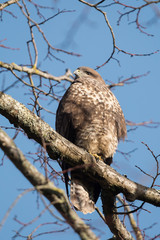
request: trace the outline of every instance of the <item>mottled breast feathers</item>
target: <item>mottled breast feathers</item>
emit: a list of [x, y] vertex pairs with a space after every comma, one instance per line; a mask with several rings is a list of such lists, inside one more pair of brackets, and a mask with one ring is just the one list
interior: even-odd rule
[[[120, 139], [125, 139], [126, 133], [126, 126], [123, 113], [118, 101], [112, 92], [111, 92], [98, 72], [88, 67], [79, 67], [74, 73], [76, 77], [74, 81], [68, 89], [60, 102], [56, 115], [56, 130], [63, 136], [76, 145], [83, 148], [92, 154], [95, 154], [99, 156], [108, 164], [110, 164]], [[79, 210], [85, 213], [92, 212], [94, 211], [94, 205], [98, 198], [100, 191], [100, 187], [97, 183], [93, 183], [88, 177], [82, 169], [71, 172], [71, 200], [74, 206]], [[63, 162], [63, 168], [65, 169], [70, 168]], [[66, 179], [67, 181], [67, 175], [65, 175]]]

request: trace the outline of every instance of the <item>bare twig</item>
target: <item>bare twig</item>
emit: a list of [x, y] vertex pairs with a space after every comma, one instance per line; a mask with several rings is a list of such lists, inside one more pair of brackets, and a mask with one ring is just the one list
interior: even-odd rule
[[17, 4], [25, 17], [31, 22], [32, 22], [33, 25], [31, 26], [33, 27], [35, 26], [42, 36], [44, 40], [51, 49], [58, 52], [62, 52], [66, 54], [68, 54], [74, 56], [80, 57], [82, 55], [73, 52], [69, 52], [62, 49], [56, 48], [51, 45], [47, 39], [44, 33], [37, 22], [35, 21], [29, 16], [28, 15], [25, 11], [23, 6], [18, 2], [17, 3]]
[[15, 63], [10, 63], [12, 64], [5, 63], [1, 61], [0, 62], [0, 67], [2, 67], [11, 71], [11, 70], [15, 70], [20, 72], [24, 72], [28, 74], [35, 75], [37, 75], [44, 78], [53, 80], [59, 82], [63, 80], [66, 80], [72, 82], [73, 80], [68, 76], [71, 76], [71, 72], [66, 72], [66, 74], [59, 77], [56, 77], [48, 73], [38, 69], [32, 68], [30, 68], [26, 66], [22, 66], [18, 65]]
[[136, 80], [142, 77], [144, 77], [148, 75], [149, 73], [148, 71], [147, 73], [135, 76], [132, 75], [131, 77], [125, 79], [120, 81], [117, 83], [112, 83], [107, 87], [111, 88], [117, 86], [124, 86], [126, 84], [130, 84], [136, 82]]
[[153, 183], [152, 181], [151, 189], [153, 187], [157, 179], [160, 175], [159, 167], [159, 163], [158, 159], [159, 155], [157, 156], [155, 156], [155, 155], [148, 145], [146, 143], [142, 142], [142, 144], [144, 144], [147, 148], [148, 150], [152, 155], [156, 163], [156, 173], [154, 177], [152, 177], [153, 179]]
[[[15, 48], [7, 46], [3, 44], [0, 44], [0, 47], [12, 50], [19, 50], [19, 48]], [[0, 40], [0, 43], [6, 40], [7, 39], [2, 39], [4, 40]]]
[[160, 122], [155, 122], [151, 120], [149, 121], [145, 121], [137, 123], [127, 120], [126, 119], [126, 124], [129, 126], [142, 126], [150, 128], [155, 128], [159, 126], [160, 124]]
[[[7, 211], [5, 215], [1, 221], [0, 224], [0, 230], [1, 230], [9, 215], [12, 210], [20, 199], [21, 198], [27, 193], [34, 190], [33, 187], [32, 189], [28, 189], [24, 191], [16, 197], [15, 201], [13, 202]], [[1, 138], [0, 140], [1, 141]], [[1, 146], [1, 143], [0, 144]]]
[[[137, 224], [132, 213], [130, 213], [126, 215], [130, 218], [129, 219], [130, 223], [134, 232], [136, 236], [136, 239], [139, 240], [143, 240], [143, 237], [139, 228], [137, 225]], [[122, 198], [120, 195], [117, 195], [118, 200], [123, 204], [124, 204], [124, 210], [125, 208], [126, 212], [130, 212], [131, 210], [129, 206], [127, 205], [126, 204], [126, 203]]]
[[[104, 66], [106, 64], [112, 59], [116, 59], [113, 57], [116, 51], [121, 52], [128, 55], [132, 57], [135, 56], [150, 56], [159, 52], [160, 50], [158, 50], [148, 53], [132, 53], [127, 51], [120, 48], [116, 45], [116, 39], [114, 34], [113, 29], [107, 17], [107, 13], [106, 12], [101, 10], [101, 8], [98, 8], [98, 5], [104, 1], [100, 1], [100, 2], [96, 4], [92, 4], [87, 2], [83, 0], [78, 0], [84, 4], [88, 5], [90, 7], [94, 8], [102, 14], [103, 14], [106, 23], [110, 31], [112, 39], [112, 50], [109, 57], [108, 58], [104, 63], [98, 66], [97, 66], [96, 70], [97, 69]], [[115, 3], [126, 7], [127, 8], [131, 8], [131, 11], [128, 12], [124, 14], [123, 15], [122, 13], [120, 18], [126, 14], [128, 14], [137, 10], [138, 10], [136, 22], [137, 24], [137, 26], [141, 32], [143, 32], [142, 27], [139, 23], [138, 19], [139, 17], [140, 10], [145, 7], [153, 3], [159, 3], [160, 1], [160, 0], [156, 1], [153, 1], [140, 6], [141, 7], [133, 7], [120, 2], [121, 1], [118, 1], [114, 0]], [[120, 22], [120, 19], [119, 20]]]
[[[36, 44], [34, 35], [33, 30], [31, 25], [30, 16], [29, 18], [30, 14], [24, 1], [22, 0], [25, 10], [28, 16], [27, 20], [28, 20], [29, 29], [30, 29], [31, 40], [33, 47], [35, 55], [35, 57], [33, 67], [34, 68], [36, 69], [37, 68], [38, 58], [38, 53], [37, 46]], [[32, 63], [32, 59], [30, 59], [31, 61], [31, 65]]]

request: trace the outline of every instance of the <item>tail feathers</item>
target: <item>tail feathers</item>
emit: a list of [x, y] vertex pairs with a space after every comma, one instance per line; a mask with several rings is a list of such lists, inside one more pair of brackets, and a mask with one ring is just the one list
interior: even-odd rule
[[79, 179], [72, 179], [71, 182], [70, 198], [72, 203], [76, 209], [84, 213], [84, 214], [91, 213], [95, 210], [95, 204], [97, 200], [100, 193], [100, 189], [99, 185], [87, 181], [83, 181]]

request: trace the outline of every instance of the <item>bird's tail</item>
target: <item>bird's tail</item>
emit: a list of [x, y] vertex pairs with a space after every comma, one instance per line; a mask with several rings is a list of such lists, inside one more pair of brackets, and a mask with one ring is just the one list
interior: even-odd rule
[[72, 176], [71, 181], [70, 200], [76, 209], [84, 213], [84, 214], [91, 213], [95, 210], [95, 204], [99, 196], [100, 192], [100, 188], [99, 184], [92, 182], [86, 177], [82, 178], [84, 179], [74, 178]]

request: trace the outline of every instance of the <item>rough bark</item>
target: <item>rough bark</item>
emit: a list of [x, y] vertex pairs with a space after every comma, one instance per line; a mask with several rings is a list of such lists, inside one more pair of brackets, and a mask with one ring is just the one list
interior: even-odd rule
[[126, 229], [124, 225], [120, 220], [117, 214], [116, 213], [116, 197], [111, 191], [107, 191], [102, 189], [101, 197], [103, 205], [103, 211], [105, 216], [105, 220], [112, 233], [115, 235], [117, 240], [133, 240], [133, 238], [129, 232]]
[[71, 207], [65, 194], [64, 191], [54, 186], [53, 182], [52, 182], [48, 180], [46, 182], [46, 178], [25, 158], [23, 154], [17, 147], [11, 138], [0, 128], [0, 147], [8, 157], [13, 163], [36, 189], [44, 195], [50, 202], [61, 214], [66, 220], [70, 226], [74, 229], [75, 232], [79, 234], [80, 238], [84, 240], [89, 240], [91, 239], [96, 240], [98, 239], [95, 235], [90, 229], [90, 227], [85, 224], [71, 208]]
[[130, 180], [127, 178], [121, 175], [112, 168], [101, 161], [96, 161], [94, 157], [84, 150], [76, 146], [61, 136], [55, 131], [46, 123], [41, 119], [34, 114], [29, 110], [22, 104], [15, 100], [10, 96], [1, 92], [0, 95], [0, 114], [4, 115], [11, 123], [22, 128], [29, 137], [40, 143], [43, 147], [45, 142], [45, 144], [48, 153], [51, 159], [56, 159], [59, 157], [64, 157], [65, 161], [74, 167], [74, 166], [81, 165], [93, 179], [101, 184], [102, 188], [106, 188], [110, 190], [116, 194], [123, 193], [128, 201], [141, 200], [156, 206], [160, 206], [160, 191], [152, 188], [149, 188]]
[[[28, 136], [28, 137], [33, 139], [39, 143], [44, 147], [45, 146], [48, 153], [51, 159], [56, 159], [59, 157], [63, 157], [64, 160], [72, 166], [81, 166], [92, 179], [100, 184], [102, 189], [102, 196], [103, 208], [106, 219], [106, 222], [110, 228], [112, 232], [116, 235], [117, 239], [132, 239], [130, 234], [121, 223], [118, 217], [118, 215], [113, 213], [114, 207], [114, 199], [107, 197], [111, 194], [115, 197], [119, 193], [123, 193], [128, 201], [140, 200], [153, 204], [151, 205], [160, 206], [160, 191], [150, 188], [144, 186], [132, 181], [116, 172], [115, 170], [101, 161], [97, 161], [94, 157], [84, 150], [76, 146], [61, 136], [57, 133], [46, 123], [41, 119], [34, 114], [29, 110], [22, 104], [15, 100], [11, 97], [1, 92], [0, 95], [0, 113], [4, 116], [13, 124], [18, 127], [22, 128]], [[65, 198], [65, 201], [62, 205], [55, 203], [55, 207], [61, 212], [62, 216], [65, 210], [64, 218], [67, 210], [69, 212], [67, 203]], [[51, 194], [53, 202], [59, 201], [59, 197], [54, 198], [53, 194]], [[37, 185], [33, 180], [32, 185]], [[72, 220], [68, 223], [72, 226]], [[48, 194], [44, 194], [48, 199]], [[45, 183], [43, 181], [42, 185]]]

